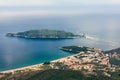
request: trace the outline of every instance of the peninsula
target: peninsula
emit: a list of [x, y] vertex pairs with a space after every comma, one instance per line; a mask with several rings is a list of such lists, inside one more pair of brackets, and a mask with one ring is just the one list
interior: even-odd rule
[[78, 38], [85, 37], [85, 35], [81, 34], [83, 35], [77, 35], [70, 32], [63, 31], [59, 30], [53, 30], [43, 29], [41, 30], [31, 30], [23, 32], [13, 33], [7, 33], [6, 36], [11, 37], [15, 37], [28, 38]]

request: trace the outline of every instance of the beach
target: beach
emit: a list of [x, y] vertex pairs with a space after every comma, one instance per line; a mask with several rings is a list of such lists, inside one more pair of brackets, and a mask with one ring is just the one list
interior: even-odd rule
[[[13, 69], [2, 71], [0, 73], [12, 73], [13, 74], [17, 71], [27, 72], [29, 70], [35, 71], [39, 70], [37, 71], [41, 70], [40, 67], [43, 66], [43, 63], [39, 63], [41, 64], [37, 64], [24, 67]], [[50, 61], [52, 63], [61, 61], [67, 59], [68, 57], [77, 55], [78, 54], [74, 54], [72, 55], [58, 59], [57, 59]]]

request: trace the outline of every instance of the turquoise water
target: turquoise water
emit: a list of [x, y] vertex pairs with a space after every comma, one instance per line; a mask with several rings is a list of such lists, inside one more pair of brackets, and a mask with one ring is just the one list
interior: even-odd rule
[[[120, 26], [120, 15], [116, 14], [106, 15], [102, 15], [99, 14], [95, 15], [89, 15], [69, 16], [49, 16], [43, 17], [39, 16], [19, 17], [14, 18], [0, 19], [0, 71], [17, 68], [25, 66], [27, 66], [40, 63], [47, 61], [49, 61], [67, 56], [72, 55], [72, 54], [65, 52], [64, 52], [59, 49], [63, 46], [69, 46], [73, 45], [84, 46], [102, 48], [103, 50], [107, 50], [119, 47], [120, 42], [120, 38], [119, 34], [120, 30], [119, 24]], [[84, 33], [87, 35], [87, 39], [82, 39], [84, 38], [78, 39], [31, 39], [15, 38], [5, 37], [5, 34], [9, 32], [18, 32], [22, 31], [31, 30], [32, 29], [48, 29], [63, 30], [72, 32], [76, 34], [79, 34]]]

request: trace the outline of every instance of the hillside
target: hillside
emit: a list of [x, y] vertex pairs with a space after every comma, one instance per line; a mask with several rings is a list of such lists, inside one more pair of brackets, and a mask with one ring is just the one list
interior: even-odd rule
[[112, 80], [112, 78], [107, 77], [103, 75], [93, 76], [95, 75], [87, 76], [83, 75], [83, 73], [79, 71], [69, 70], [58, 70], [55, 69], [51, 70], [46, 70], [42, 72], [40, 72], [37, 74], [26, 80], [107, 80], [111, 79]]
[[115, 53], [120, 54], [120, 48], [117, 48], [115, 49], [110, 50], [104, 52], [106, 53]]

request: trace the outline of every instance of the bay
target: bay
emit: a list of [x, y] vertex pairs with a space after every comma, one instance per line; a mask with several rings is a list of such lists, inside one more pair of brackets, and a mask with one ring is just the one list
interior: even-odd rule
[[[100, 48], [104, 50], [107, 50], [119, 47], [120, 42], [120, 38], [119, 34], [120, 30], [119, 24], [120, 26], [120, 15], [118, 14], [93, 14], [89, 15], [81, 15], [67, 16], [63, 15], [47, 16], [30, 16], [16, 17], [12, 17], [4, 19], [0, 19], [0, 71], [12, 69], [35, 64], [42, 63], [46, 61], [50, 61], [53, 60], [67, 56], [72, 55], [72, 54], [65, 52], [61, 51], [60, 48], [64, 46], [69, 46], [73, 45], [82, 46], [95, 47]], [[5, 34], [11, 32], [19, 32], [28, 30], [32, 30], [33, 29], [48, 29], [59, 30], [63, 30], [75, 33], [76, 34], [80, 34], [84, 33], [87, 35], [87, 39], [82, 38], [78, 39], [28, 39], [12, 37], [6, 37]]]

